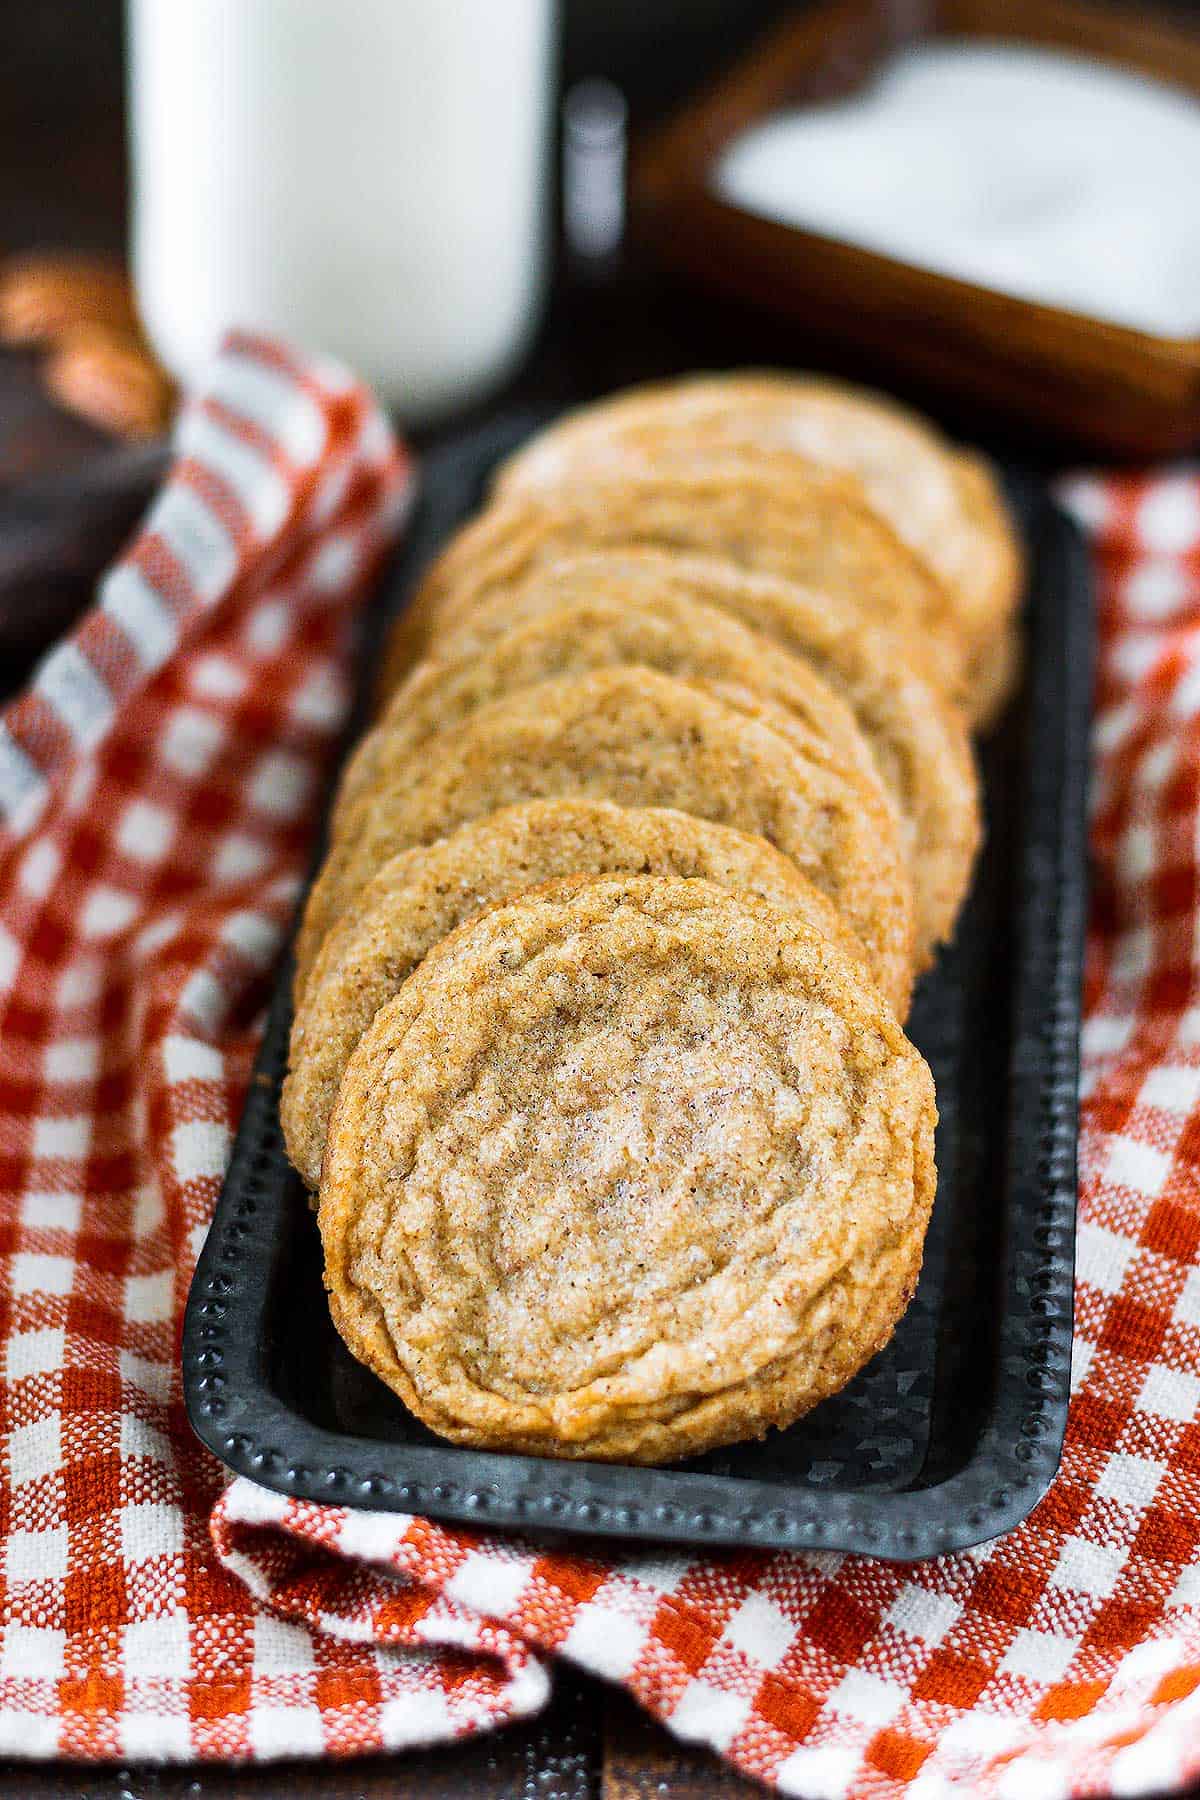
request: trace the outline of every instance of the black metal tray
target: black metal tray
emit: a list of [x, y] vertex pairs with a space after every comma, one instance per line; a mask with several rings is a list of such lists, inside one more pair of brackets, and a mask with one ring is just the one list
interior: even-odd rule
[[[192, 1285], [183, 1336], [183, 1379], [189, 1417], [200, 1438], [229, 1468], [295, 1497], [366, 1508], [414, 1511], [474, 1525], [702, 1544], [837, 1549], [912, 1559], [963, 1548], [1010, 1530], [1045, 1492], [1058, 1466], [1068, 1398], [1072, 1324], [1080, 981], [1086, 915], [1085, 826], [1092, 623], [1088, 559], [1072, 527], [1028, 479], [1009, 483], [1029, 547], [1028, 682], [1003, 727], [982, 750], [989, 835], [955, 943], [921, 984], [909, 1029], [935, 1071], [941, 1120], [936, 1141], [940, 1183], [917, 1295], [890, 1345], [847, 1389], [784, 1432], [659, 1470], [470, 1452], [435, 1439], [341, 1344], [328, 1319], [315, 1218], [283, 1152], [277, 1113], [290, 1024], [291, 957], [285, 959], [224, 1189]], [[416, 571], [449, 530], [478, 504], [492, 463], [530, 428], [528, 419], [508, 419], [430, 456], [418, 515], [364, 646], [363, 708], [385, 615], [401, 604]]]

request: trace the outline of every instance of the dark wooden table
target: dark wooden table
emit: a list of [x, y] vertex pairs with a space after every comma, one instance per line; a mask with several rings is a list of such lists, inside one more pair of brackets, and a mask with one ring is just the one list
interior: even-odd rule
[[[762, 1791], [708, 1754], [680, 1746], [618, 1693], [564, 1668], [557, 1673], [554, 1700], [541, 1718], [471, 1744], [389, 1758], [338, 1764], [307, 1762], [245, 1770], [214, 1767], [159, 1770], [0, 1764], [0, 1794], [47, 1800], [253, 1800], [283, 1794], [317, 1800], [662, 1800], [732, 1800]], [[496, 404], [561, 405], [630, 380], [683, 368], [812, 359], [812, 350], [761, 320], [686, 294], [635, 267], [602, 284], [562, 280], [539, 345], [527, 368]], [[0, 71], [0, 245], [9, 250], [35, 245], [119, 248], [124, 240], [124, 166], [121, 120], [109, 87], [92, 104], [79, 91], [56, 97], [47, 86], [19, 97], [4, 90]], [[67, 466], [104, 446], [101, 437], [55, 411], [41, 394], [29, 359], [0, 355], [0, 489], [29, 470]], [[0, 659], [0, 686], [10, 691], [23, 675], [22, 658]], [[886, 380], [887, 370], [855, 371]]]

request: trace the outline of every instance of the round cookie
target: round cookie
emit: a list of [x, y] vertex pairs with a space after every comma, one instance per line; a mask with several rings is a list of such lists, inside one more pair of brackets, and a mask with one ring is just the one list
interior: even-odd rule
[[[969, 881], [981, 833], [978, 783], [968, 734], [960, 712], [942, 698], [894, 633], [873, 624], [848, 597], [836, 601], [799, 585], [745, 572], [724, 561], [653, 551], [610, 551], [566, 561], [538, 571], [517, 589], [480, 601], [454, 630], [438, 637], [439, 656], [453, 662], [484, 656], [496, 637], [556, 608], [562, 594], [596, 592], [628, 596], [631, 603], [665, 608], [673, 596], [702, 604], [706, 620], [715, 609], [754, 628], [756, 641], [776, 645], [816, 671], [849, 705], [897, 808], [902, 844], [914, 883], [917, 969], [929, 966], [937, 946], [951, 936]], [[368, 773], [372, 751], [363, 751], [362, 774]]]
[[429, 660], [418, 665], [393, 695], [382, 718], [357, 749], [342, 778], [331, 823], [336, 836], [361, 792], [374, 783], [387, 784], [433, 733], [453, 725], [490, 700], [539, 681], [634, 662], [686, 680], [754, 717], [767, 702], [776, 710], [770, 722], [793, 737], [807, 754], [827, 758], [881, 790], [876, 764], [850, 710], [811, 667], [728, 615], [657, 579], [650, 564], [634, 569], [597, 558], [580, 572], [576, 565], [552, 566], [534, 578], [539, 605], [514, 618], [510, 595], [494, 595], [473, 608], [463, 636], [439, 637]]
[[588, 551], [640, 547], [722, 556], [744, 567], [808, 584], [837, 600], [848, 595], [870, 617], [920, 644], [947, 695], [963, 694], [968, 650], [949, 592], [869, 504], [857, 479], [785, 453], [738, 448], [710, 458], [617, 476], [595, 476], [580, 484], [503, 496], [455, 536], [425, 575], [412, 602], [393, 629], [380, 690], [386, 693], [438, 630], [450, 628], [488, 591], [513, 587], [539, 565]]
[[281, 1120], [290, 1157], [310, 1187], [318, 1183], [330, 1115], [349, 1057], [379, 1008], [392, 998], [433, 945], [481, 909], [557, 877], [614, 872], [665, 874], [708, 880], [723, 888], [749, 894], [804, 919], [860, 963], [863, 952], [830, 902], [788, 860], [763, 840], [666, 808], [623, 808], [603, 800], [567, 799], [526, 802], [494, 812], [428, 847], [401, 852], [384, 865], [325, 938], [293, 1022], [288, 1072], [281, 1103]]
[[819, 933], [776, 910], [696, 880], [623, 876], [552, 884], [476, 918], [441, 943], [375, 1018], [350, 1059], [330, 1128], [318, 1209], [332, 1319], [349, 1347], [433, 1430], [458, 1443], [544, 1455], [662, 1462], [787, 1425], [842, 1386], [886, 1343], [915, 1288], [935, 1185], [933, 1081], [886, 1005]]
[[1022, 573], [1018, 540], [991, 468], [982, 458], [957, 451], [928, 422], [880, 394], [811, 377], [744, 371], [635, 388], [572, 412], [538, 435], [500, 467], [494, 490], [503, 496], [663, 465], [663, 457], [709, 455], [721, 449], [747, 446], [804, 455], [823, 465], [857, 475], [871, 503], [955, 596], [959, 621], [971, 647], [969, 679], [973, 717], [986, 718], [998, 699], [984, 669], [993, 639], [1002, 634], [1016, 607]]
[[581, 794], [626, 805], [668, 806], [763, 836], [792, 860], [835, 905], [861, 943], [870, 973], [902, 1017], [911, 993], [913, 942], [912, 891], [892, 812], [868, 787], [801, 753], [791, 739], [687, 684], [637, 665], [543, 683], [480, 707], [463, 725], [441, 733], [392, 787], [362, 795], [309, 897], [297, 942], [297, 994], [300, 999], [323, 936], [385, 861], [400, 850], [435, 841], [475, 818], [521, 800]]

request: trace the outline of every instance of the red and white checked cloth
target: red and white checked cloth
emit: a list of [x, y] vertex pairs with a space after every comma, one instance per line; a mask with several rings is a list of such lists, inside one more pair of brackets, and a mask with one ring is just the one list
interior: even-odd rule
[[181, 426], [181, 464], [91, 616], [0, 723], [0, 1496], [4, 1511], [0, 1755], [170, 1759], [348, 1754], [468, 1735], [540, 1707], [557, 1654], [621, 1683], [680, 1735], [709, 1743], [747, 1771], [803, 1796], [1049, 1796], [1158, 1791], [1200, 1774], [1200, 891], [1200, 476], [1073, 481], [1065, 494], [1092, 534], [1104, 590], [1094, 846], [1098, 872], [1089, 966], [1075, 1393], [1061, 1478], [1025, 1526], [981, 1551], [914, 1567], [838, 1556], [556, 1556], [416, 1520], [288, 1503], [222, 1473], [188, 1434], [176, 1355], [181, 1309], [245, 1087], [269, 971], [295, 894], [323, 761], [344, 710], [348, 614], [403, 509], [407, 467], [367, 397], [327, 368], [302, 367], [276, 346], [237, 341]]

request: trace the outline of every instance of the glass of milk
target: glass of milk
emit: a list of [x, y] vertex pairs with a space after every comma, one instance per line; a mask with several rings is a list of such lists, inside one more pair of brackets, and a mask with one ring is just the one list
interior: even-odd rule
[[135, 280], [145, 326], [159, 356], [186, 385], [230, 326], [280, 333], [299, 346], [341, 357], [409, 422], [417, 423], [476, 400], [513, 370], [536, 329], [548, 273], [549, 143], [555, 39], [554, 0], [127, 0]]

